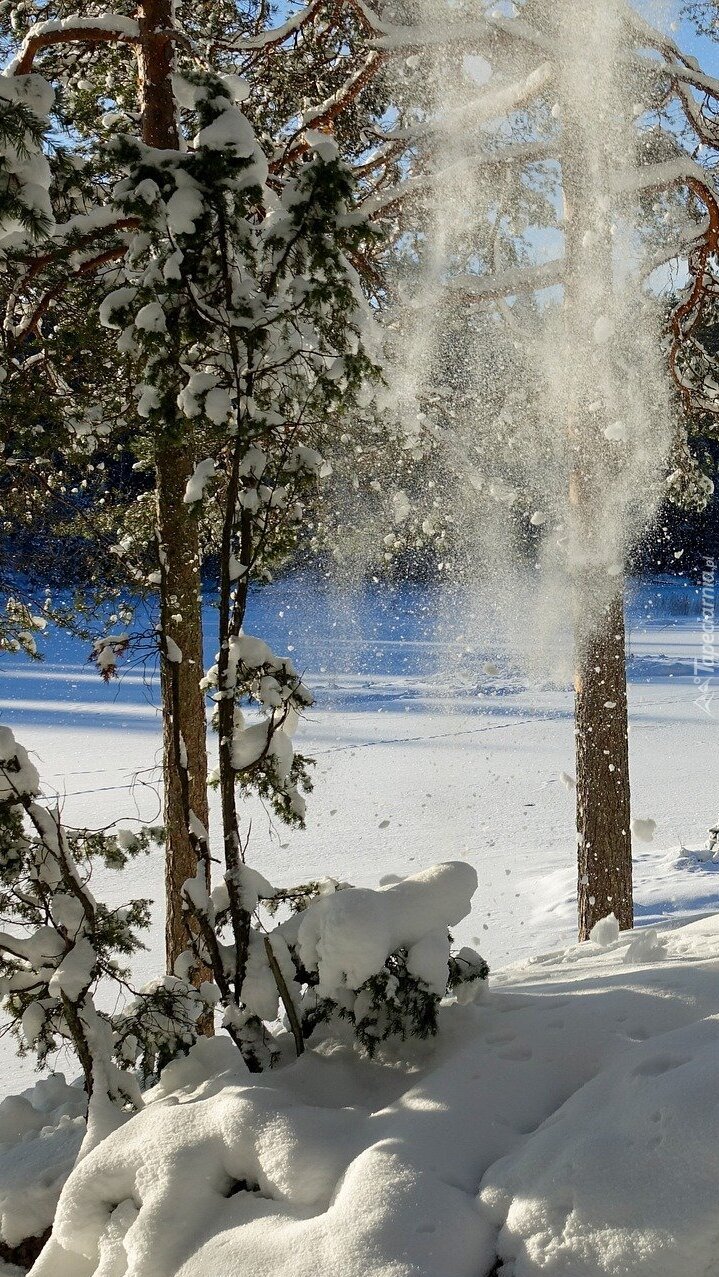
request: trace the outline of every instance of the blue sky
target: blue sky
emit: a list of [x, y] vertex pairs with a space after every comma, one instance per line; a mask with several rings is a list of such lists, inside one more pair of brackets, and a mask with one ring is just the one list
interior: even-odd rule
[[696, 57], [707, 74], [719, 76], [719, 26], [716, 41], [700, 37], [696, 33], [692, 23], [681, 17], [681, 0], [634, 0], [635, 6], [649, 22], [670, 34], [682, 50]]

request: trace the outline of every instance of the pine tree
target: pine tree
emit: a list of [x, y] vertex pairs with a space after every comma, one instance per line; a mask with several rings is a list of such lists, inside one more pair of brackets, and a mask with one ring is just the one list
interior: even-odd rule
[[[135, 208], [124, 214], [112, 192], [122, 166], [121, 151], [113, 146], [113, 129], [129, 140], [138, 125], [144, 146], [170, 153], [186, 147], [187, 104], [178, 100], [175, 72], [197, 73], [194, 43], [201, 38], [206, 49], [204, 71], [246, 71], [261, 85], [251, 108], [269, 150], [274, 184], [279, 189], [310, 151], [304, 123], [336, 126], [350, 148], [361, 146], [358, 106], [378, 56], [362, 46], [366, 23], [360, 6], [349, 5], [329, 19], [314, 4], [287, 26], [263, 30], [269, 18], [262, 5], [245, 14], [230, 6], [189, 7], [175, 15], [167, 5], [140, 6], [133, 15], [66, 13], [62, 5], [38, 24], [26, 26], [26, 13], [13, 14], [8, 33], [20, 47], [7, 76], [8, 130], [5, 162], [16, 169], [6, 191], [6, 226], [11, 237], [18, 219], [38, 248], [17, 251], [21, 287], [9, 289], [14, 310], [23, 309], [15, 333], [24, 350], [17, 367], [47, 356], [48, 315], [72, 289], [66, 263], [83, 276], [109, 279], [131, 259], [141, 218]], [[175, 340], [158, 340], [139, 318], [138, 331], [151, 334], [138, 343], [126, 334], [120, 361], [128, 361], [141, 387], [150, 385], [162, 348], [163, 380], [137, 403], [133, 445], [154, 467], [157, 493], [156, 534], [161, 620], [159, 629], [164, 732], [164, 770], [167, 841], [167, 960], [170, 971], [189, 940], [181, 893], [182, 882], [194, 876], [198, 855], [206, 863], [207, 802], [200, 593], [201, 556], [197, 510], [186, 497], [194, 472], [202, 432], [178, 404], [186, 379], [186, 353], [179, 338], [191, 290], [180, 272], [184, 293], [165, 317], [165, 329]], [[72, 166], [78, 191], [72, 209], [61, 208], [58, 186], [59, 160], [49, 164], [42, 147], [51, 149], [49, 121], [75, 138], [78, 158]], [[54, 105], [49, 85], [39, 90], [42, 100], [28, 106], [17, 86], [44, 84], [33, 71], [39, 68], [57, 88]], [[14, 141], [23, 129], [37, 173], [16, 163]], [[305, 108], [308, 82], [327, 97], [316, 111]], [[100, 116], [98, 95], [115, 109]], [[136, 71], [128, 57], [127, 45], [136, 52]], [[22, 187], [26, 168], [31, 178], [43, 177]], [[32, 191], [35, 202], [25, 200], [22, 191]], [[356, 73], [356, 59], [364, 62], [364, 72]], [[355, 61], [348, 66], [348, 48]]]
[[[405, 108], [377, 146], [376, 172], [402, 156], [403, 180], [395, 185], [381, 178], [365, 206], [430, 262], [431, 287], [413, 303], [420, 308], [416, 344], [427, 324], [420, 307], [437, 307], [437, 279], [444, 270], [444, 291], [467, 308], [493, 301], [511, 324], [516, 319], [516, 299], [556, 286], [565, 290], [561, 324], [547, 304], [545, 329], [562, 332], [561, 341], [546, 341], [542, 355], [548, 374], [540, 392], [542, 413], [515, 412], [517, 452], [526, 454], [524, 483], [509, 480], [513, 464], [470, 478], [486, 495], [530, 513], [532, 486], [530, 464], [553, 465], [569, 511], [570, 573], [573, 579], [576, 659], [577, 804], [580, 935], [585, 939], [595, 921], [614, 911], [623, 927], [633, 924], [622, 569], [629, 544], [624, 534], [625, 514], [635, 536], [666, 492], [663, 474], [676, 471], [670, 454], [681, 448], [681, 422], [672, 448], [652, 436], [653, 421], [633, 421], [647, 387], [637, 386], [636, 354], [642, 325], [640, 293], [628, 308], [616, 288], [611, 218], [632, 222], [632, 203], [641, 211], [641, 274], [686, 252], [692, 280], [672, 317], [667, 374], [681, 382], [695, 327], [712, 293], [709, 263], [717, 245], [717, 203], [709, 180], [690, 152], [696, 141], [716, 142], [711, 110], [699, 108], [695, 93], [716, 102], [719, 88], [682, 50], [622, 2], [582, 10], [529, 0], [511, 17], [489, 7], [454, 6], [440, 17], [434, 5], [419, 5], [405, 25], [375, 17], [378, 44], [394, 59], [407, 58], [397, 93]], [[627, 417], [637, 440], [643, 429], [649, 464], [644, 491], [624, 492]], [[563, 231], [564, 256], [537, 259], [536, 226]], [[429, 385], [420, 406], [436, 430], [452, 431]], [[493, 73], [479, 88], [468, 67], [472, 57], [485, 59]], [[683, 124], [666, 126], [666, 103], [676, 104]], [[632, 62], [618, 94], [615, 70]], [[527, 415], [545, 430], [544, 438], [527, 430]], [[455, 191], [459, 212], [448, 218], [446, 204]], [[659, 339], [645, 357], [655, 362]], [[467, 209], [468, 189], [478, 204]]]

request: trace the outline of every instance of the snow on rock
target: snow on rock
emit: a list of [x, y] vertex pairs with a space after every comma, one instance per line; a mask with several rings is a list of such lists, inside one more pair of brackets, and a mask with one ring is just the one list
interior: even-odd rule
[[[506, 1277], [665, 1277], [717, 1271], [715, 1186], [719, 1172], [719, 1109], [716, 1103], [716, 1061], [719, 1056], [719, 915], [654, 933], [623, 932], [609, 950], [585, 943], [497, 973], [480, 1006], [443, 1005], [437, 1042], [416, 1044], [404, 1067], [386, 1046], [373, 1061], [357, 1056], [346, 1042], [326, 1036], [293, 1065], [252, 1078], [226, 1036], [202, 1041], [168, 1067], [144, 1108], [82, 1158], [62, 1191], [52, 1240], [31, 1271], [38, 1277], [318, 1277], [488, 1277], [500, 1255]], [[461, 885], [444, 866], [435, 879], [445, 921], [463, 907]], [[651, 957], [635, 962], [637, 942]], [[408, 883], [388, 885], [387, 897]], [[373, 892], [375, 915], [382, 892]]]
[[387, 956], [401, 947], [408, 947], [415, 963], [415, 974], [429, 977], [428, 983], [435, 984], [437, 973], [437, 932], [443, 931], [444, 961], [444, 991], [448, 953], [447, 929], [468, 915], [477, 882], [476, 870], [465, 862], [454, 862], [434, 866], [402, 881], [376, 889], [358, 888], [319, 897], [304, 911], [298, 934], [300, 956], [308, 969], [318, 969], [320, 992], [329, 992], [347, 984], [356, 989], [381, 969]]

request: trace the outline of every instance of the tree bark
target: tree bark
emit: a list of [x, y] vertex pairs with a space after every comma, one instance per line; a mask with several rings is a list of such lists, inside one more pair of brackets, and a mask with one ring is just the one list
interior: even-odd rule
[[[164, 798], [166, 837], [166, 964], [171, 973], [178, 957], [191, 943], [191, 932], [182, 905], [181, 888], [185, 880], [196, 875], [199, 860], [203, 858], [208, 886], [210, 865], [206, 842], [196, 822], [206, 831], [208, 822], [205, 700], [199, 686], [203, 672], [200, 553], [197, 520], [184, 501], [187, 482], [193, 473], [195, 457], [184, 423], [174, 411], [156, 445], [157, 532], [160, 561], [161, 662]], [[139, 69], [143, 139], [150, 147], [176, 149], [179, 144], [176, 103], [172, 84], [173, 56], [173, 0], [143, 0], [136, 13], [140, 30]], [[178, 361], [178, 390], [183, 380]]]
[[633, 927], [630, 797], [623, 588], [609, 573], [611, 552], [621, 556], [621, 540], [606, 523], [603, 493], [607, 467], [603, 427], [608, 424], [615, 379], [610, 346], [595, 339], [594, 326], [599, 317], [613, 314], [613, 251], [607, 195], [611, 165], [617, 162], [612, 150], [612, 52], [605, 0], [586, 0], [581, 23], [575, 6], [563, 16], [561, 45], [564, 55], [561, 101], [566, 280], [564, 309], [566, 364], [566, 428], [572, 462], [569, 489], [573, 539], [575, 662], [576, 811], [578, 846], [578, 904], [579, 940], [585, 940], [596, 922], [614, 912], [623, 930]]
[[[162, 695], [164, 799], [166, 834], [165, 873], [166, 903], [166, 955], [168, 971], [172, 971], [177, 958], [190, 944], [189, 924], [182, 906], [181, 888], [186, 879], [196, 876], [199, 855], [205, 860], [206, 880], [209, 887], [209, 858], [198, 845], [198, 838], [191, 819], [193, 813], [205, 831], [208, 826], [206, 727], [204, 699], [200, 688], [203, 666], [200, 591], [200, 558], [196, 518], [190, 516], [182, 498], [194, 468], [194, 458], [188, 443], [172, 440], [160, 442], [156, 451], [157, 515], [158, 539], [161, 562], [161, 621], [163, 640], [161, 651], [161, 691]], [[180, 661], [169, 660], [167, 641], [168, 636], [183, 655]]]
[[605, 606], [602, 617], [578, 648], [575, 683], [576, 793], [578, 849], [578, 898], [579, 940], [586, 940], [595, 922], [613, 913], [622, 929], [633, 928], [632, 872], [624, 612], [621, 590]]

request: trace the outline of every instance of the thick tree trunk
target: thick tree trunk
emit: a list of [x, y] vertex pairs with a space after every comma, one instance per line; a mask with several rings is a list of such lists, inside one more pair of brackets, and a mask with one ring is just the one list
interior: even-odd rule
[[611, 168], [618, 161], [613, 152], [613, 54], [605, 0], [587, 0], [579, 25], [577, 8], [568, 9], [562, 20], [562, 170], [565, 207], [565, 261], [566, 428], [572, 461], [569, 496], [573, 527], [571, 568], [574, 578], [576, 677], [575, 681], [576, 791], [579, 939], [584, 940], [595, 923], [613, 912], [625, 930], [633, 926], [628, 738], [623, 595], [621, 584], [610, 576], [623, 549], [604, 504], [604, 486], [608, 473], [604, 427], [610, 422], [616, 382], [609, 344], [597, 339], [595, 326], [600, 317], [613, 315], [613, 256], [611, 215], [606, 196]]
[[[166, 843], [166, 959], [168, 972], [173, 970], [177, 956], [190, 946], [190, 930], [182, 908], [181, 889], [185, 879], [195, 876], [199, 857], [203, 857], [209, 885], [209, 864], [205, 833], [208, 823], [205, 702], [199, 686], [203, 672], [200, 557], [197, 520], [184, 502], [185, 489], [194, 467], [194, 455], [183, 424], [174, 412], [156, 445], [157, 531], [161, 570], [161, 674]], [[152, 147], [175, 149], [179, 142], [176, 105], [171, 78], [173, 63], [173, 0], [146, 0], [137, 8], [141, 37], [139, 61], [143, 140]], [[178, 390], [183, 376], [178, 366]]]
[[576, 786], [578, 850], [578, 894], [579, 940], [587, 939], [594, 923], [613, 912], [623, 930], [633, 927], [632, 876], [624, 614], [621, 590], [606, 605], [599, 621], [578, 648], [575, 682]]

